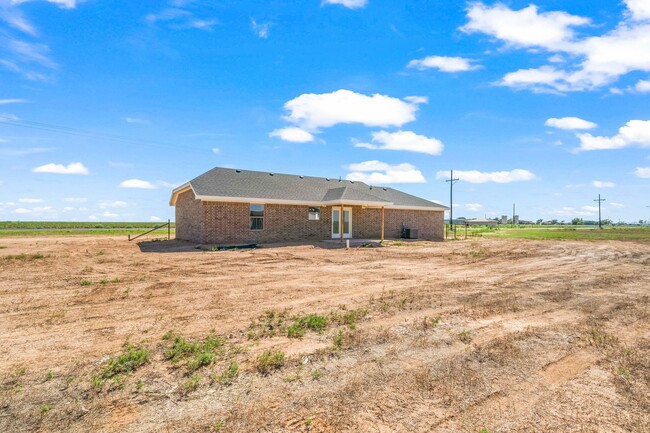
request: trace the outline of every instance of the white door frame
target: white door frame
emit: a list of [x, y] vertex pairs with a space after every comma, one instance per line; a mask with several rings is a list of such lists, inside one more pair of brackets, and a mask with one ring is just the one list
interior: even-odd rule
[[343, 207], [343, 215], [340, 215], [341, 211], [341, 207], [334, 206], [332, 209], [332, 220], [331, 227], [332, 239], [340, 239], [340, 231], [338, 233], [334, 233], [334, 213], [337, 212], [339, 213], [339, 231], [344, 229], [344, 215], [347, 210], [349, 217], [349, 222], [348, 229], [349, 233], [343, 233], [344, 239], [348, 239], [352, 238], [352, 207]]

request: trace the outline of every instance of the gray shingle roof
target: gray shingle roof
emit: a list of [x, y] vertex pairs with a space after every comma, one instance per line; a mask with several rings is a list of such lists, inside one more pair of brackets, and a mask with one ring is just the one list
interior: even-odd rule
[[[362, 182], [339, 179], [292, 175], [217, 167], [193, 179], [189, 183], [198, 197], [220, 197], [247, 198], [308, 202], [318, 203], [339, 202], [367, 203], [371, 205], [381, 205], [436, 209], [443, 210], [448, 208], [438, 204], [391, 188], [370, 186]], [[187, 184], [174, 191], [174, 195], [181, 189], [187, 186]]]

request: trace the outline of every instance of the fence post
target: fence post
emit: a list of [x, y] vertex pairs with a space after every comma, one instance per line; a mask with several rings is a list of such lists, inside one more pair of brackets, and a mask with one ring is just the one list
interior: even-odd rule
[[170, 219], [168, 219], [168, 240], [170, 240]]

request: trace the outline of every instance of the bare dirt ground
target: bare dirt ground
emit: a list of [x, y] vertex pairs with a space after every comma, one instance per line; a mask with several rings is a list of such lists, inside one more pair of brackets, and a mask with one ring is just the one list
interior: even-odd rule
[[[179, 241], [133, 244], [120, 237], [0, 238], [0, 398], [0, 432], [199, 432], [203, 431], [282, 432], [650, 432], [650, 246], [647, 241], [578, 242], [481, 239], [458, 242], [401, 244], [377, 248], [331, 249], [320, 245], [276, 247], [242, 251], [201, 251]], [[309, 313], [324, 318], [318, 328], [302, 328], [303, 337], [287, 337]]]

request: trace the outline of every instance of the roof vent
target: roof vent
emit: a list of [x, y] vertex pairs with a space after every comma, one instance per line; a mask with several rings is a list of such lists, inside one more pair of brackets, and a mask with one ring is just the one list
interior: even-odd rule
[[371, 186], [369, 188], [371, 191], [373, 187]]
[[383, 187], [385, 188], [381, 188], [385, 191], [387, 191], [387, 188]]
[[354, 181], [350, 181], [351, 184], [354, 184]]
[[339, 176], [339, 180], [337, 181], [341, 182], [342, 181], [341, 176]]
[[300, 175], [299, 177], [300, 179], [304, 179], [304, 176]]
[[272, 173], [269, 173], [270, 176], [274, 176], [274, 173], [270, 172]]
[[236, 173], [241, 173], [241, 170], [238, 169], [234, 171], [236, 171]]
[[330, 178], [326, 178], [326, 181], [330, 181]]

